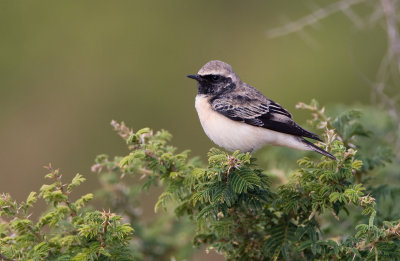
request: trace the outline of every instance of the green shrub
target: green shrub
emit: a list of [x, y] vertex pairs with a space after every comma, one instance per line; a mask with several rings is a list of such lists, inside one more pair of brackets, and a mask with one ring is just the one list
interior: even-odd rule
[[[78, 174], [70, 184], [63, 184], [59, 172], [47, 166], [51, 173], [47, 175], [54, 183], [42, 187], [39, 194], [32, 192], [26, 202], [16, 203], [5, 193], [0, 200], [0, 255], [5, 260], [133, 260], [169, 260], [173, 258], [180, 260], [190, 257], [193, 253], [193, 246], [205, 246], [222, 254], [230, 260], [400, 260], [399, 240], [400, 230], [398, 205], [396, 200], [400, 193], [396, 186], [397, 160], [389, 164], [396, 157], [390, 148], [394, 127], [383, 113], [374, 112], [365, 117], [360, 111], [340, 109], [336, 117], [328, 117], [314, 100], [310, 105], [300, 103], [297, 108], [309, 110], [312, 114], [311, 126], [323, 130], [325, 143], [319, 144], [336, 156], [337, 161], [314, 154], [297, 161], [298, 166], [290, 171], [277, 169], [273, 166], [261, 168], [252, 155], [236, 152], [229, 154], [214, 148], [208, 152], [208, 164], [203, 164], [196, 158], [189, 158], [189, 151], [176, 152], [176, 148], [168, 144], [172, 136], [166, 131], [155, 132], [147, 128], [135, 132], [123, 123], [112, 122], [113, 127], [127, 143], [129, 154], [121, 157], [98, 156], [91, 170], [97, 173], [102, 185], [95, 197], [102, 200], [105, 209], [110, 208], [115, 214], [108, 211], [97, 212], [85, 204], [94, 197], [88, 194], [73, 202], [69, 196], [73, 187], [83, 182], [84, 178]], [[163, 190], [154, 208], [163, 212], [151, 221], [141, 219], [139, 197], [143, 190], [148, 190], [153, 186], [160, 186]], [[31, 208], [38, 197], [45, 199], [50, 209], [40, 216], [36, 223], [30, 216]], [[286, 162], [289, 167], [295, 154], [286, 155], [276, 150], [263, 154], [275, 161]], [[389, 179], [394, 179], [390, 184], [384, 183]], [[281, 173], [282, 179], [273, 173]], [[370, 108], [363, 108], [369, 114]]]

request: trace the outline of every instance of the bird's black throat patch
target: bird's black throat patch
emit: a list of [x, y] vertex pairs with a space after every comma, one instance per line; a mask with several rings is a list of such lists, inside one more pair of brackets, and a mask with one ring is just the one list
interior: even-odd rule
[[211, 74], [209, 75], [202, 75], [198, 81], [198, 94], [218, 95], [227, 91], [230, 91], [235, 88], [236, 85], [233, 83], [231, 78], [229, 77], [225, 77], [221, 75], [217, 75]]

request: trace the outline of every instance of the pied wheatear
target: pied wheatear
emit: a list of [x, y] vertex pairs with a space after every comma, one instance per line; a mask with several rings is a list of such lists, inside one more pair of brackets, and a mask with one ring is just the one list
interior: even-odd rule
[[265, 145], [272, 145], [283, 146], [296, 149], [314, 151], [330, 158], [335, 159], [335, 157], [326, 151], [305, 139], [308, 138], [320, 141], [322, 140], [317, 135], [304, 129], [294, 122], [290, 113], [277, 103], [267, 98], [261, 93], [253, 87], [241, 81], [235, 73], [230, 65], [221, 61], [215, 60], [207, 63], [194, 75], [188, 75], [187, 77], [194, 79], [198, 82], [198, 92], [196, 98], [195, 105], [202, 127], [209, 138], [218, 145], [230, 151], [252, 152]]

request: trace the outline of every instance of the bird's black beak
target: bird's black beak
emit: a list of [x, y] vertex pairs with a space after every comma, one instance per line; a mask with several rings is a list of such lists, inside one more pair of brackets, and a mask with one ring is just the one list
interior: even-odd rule
[[194, 75], [187, 75], [188, 78], [194, 79], [198, 81], [201, 79], [200, 75], [196, 75], [198, 74]]

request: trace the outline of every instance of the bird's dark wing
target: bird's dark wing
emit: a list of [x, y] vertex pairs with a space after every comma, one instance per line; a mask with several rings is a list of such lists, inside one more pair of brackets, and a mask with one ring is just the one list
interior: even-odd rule
[[218, 97], [210, 101], [212, 108], [216, 111], [233, 120], [243, 122], [254, 126], [261, 127], [280, 132], [313, 139], [321, 141], [321, 139], [317, 135], [306, 130], [299, 126], [292, 120], [292, 116], [288, 111], [278, 104], [273, 101], [266, 98], [260, 93], [260, 95], [251, 95], [231, 94]]

